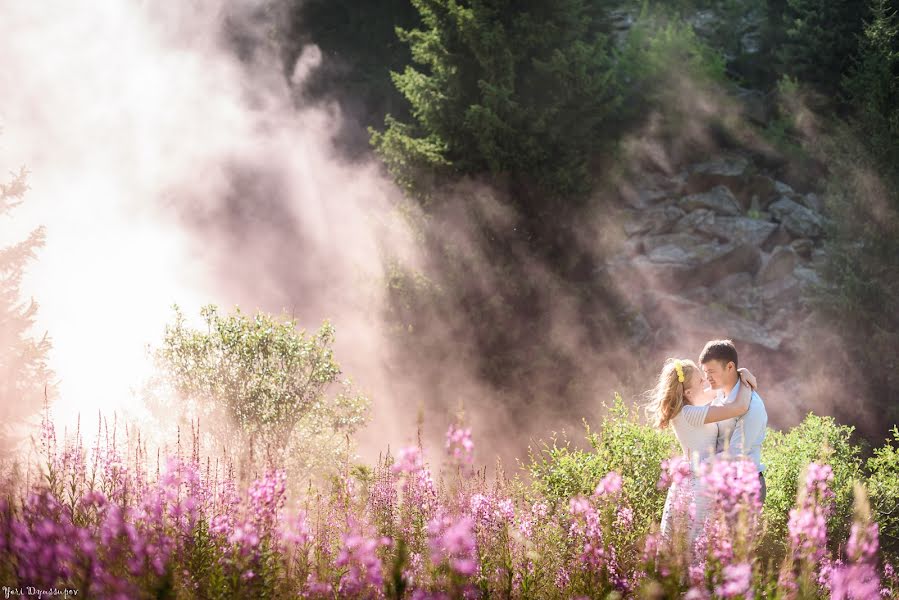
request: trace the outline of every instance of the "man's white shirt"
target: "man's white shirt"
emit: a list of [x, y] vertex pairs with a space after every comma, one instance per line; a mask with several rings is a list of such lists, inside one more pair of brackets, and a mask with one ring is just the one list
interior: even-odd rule
[[[760, 472], [764, 472], [765, 467], [761, 462], [761, 448], [766, 434], [767, 420], [767, 413], [763, 401], [757, 392], [753, 391], [748, 411], [743, 416], [718, 422], [719, 431], [716, 446], [716, 453], [726, 452], [734, 456], [745, 455], [755, 463]], [[739, 380], [726, 397], [720, 389], [716, 391], [717, 396], [712, 405], [721, 405], [729, 403], [735, 400], [741, 384]]]

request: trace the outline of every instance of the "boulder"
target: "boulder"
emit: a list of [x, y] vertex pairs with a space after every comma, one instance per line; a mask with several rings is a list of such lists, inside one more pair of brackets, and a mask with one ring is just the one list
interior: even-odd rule
[[740, 187], [746, 176], [749, 162], [746, 158], [738, 156], [734, 157], [725, 157], [712, 161], [695, 165], [689, 171], [686, 182], [686, 193], [693, 194], [704, 192], [718, 186], [724, 186], [736, 189]]
[[786, 197], [782, 197], [769, 207], [772, 216], [783, 224], [787, 231], [796, 237], [815, 238], [823, 234], [825, 222], [824, 218], [818, 213]]
[[793, 275], [800, 283], [803, 287], [816, 286], [821, 285], [822, 280], [817, 271], [811, 268], [799, 265], [794, 270]]
[[719, 214], [727, 216], [739, 216], [742, 212], [742, 208], [734, 196], [728, 188], [721, 184], [706, 192], [693, 194], [686, 196], [679, 201], [679, 206], [684, 210], [689, 212], [698, 209], [707, 209]]
[[753, 282], [753, 276], [748, 272], [730, 274], [709, 289], [707, 296], [707, 303], [721, 305], [735, 310], [744, 316], [748, 316], [754, 319], [760, 319], [762, 315], [763, 305]]
[[813, 250], [811, 257], [811, 262], [814, 267], [820, 268], [826, 265], [828, 261], [828, 255], [826, 251], [822, 248], [817, 248]]
[[775, 231], [762, 246], [762, 251], [771, 252], [776, 247], [790, 244], [793, 238], [783, 225], [779, 225]]
[[766, 221], [744, 217], [725, 217], [712, 215], [712, 218], [701, 222], [696, 226], [697, 230], [724, 241], [732, 241], [751, 244], [760, 248], [767, 241], [778, 228], [776, 224]]
[[620, 253], [622, 259], [631, 258], [642, 254], [644, 250], [643, 245], [643, 240], [638, 237], [632, 237], [627, 239], [620, 245]]
[[685, 233], [701, 231], [702, 227], [707, 224], [715, 221], [715, 214], [711, 210], [705, 209], [697, 209], [685, 214], [674, 227], [675, 232]]
[[619, 189], [619, 193], [623, 201], [629, 206], [636, 209], [644, 209], [654, 205], [669, 197], [668, 192], [664, 190], [649, 188], [636, 188], [629, 186], [624, 186]]
[[692, 267], [682, 263], [657, 263], [652, 261], [647, 257], [643, 255], [637, 257], [627, 258], [617, 257], [608, 261], [603, 268], [598, 270], [596, 276], [601, 279], [607, 278], [612, 281], [623, 297], [631, 303], [637, 303], [639, 298], [649, 289], [670, 290], [676, 290], [684, 288], [692, 273]]
[[785, 330], [793, 317], [794, 319], [794, 312], [786, 308], [779, 308], [774, 310], [767, 320], [765, 322], [765, 326], [770, 330]]
[[766, 210], [768, 206], [782, 195], [777, 191], [775, 181], [770, 177], [756, 174], [750, 177], [743, 186], [737, 189], [736, 196], [745, 210], [754, 210], [761, 211]]
[[623, 225], [626, 235], [631, 236], [645, 234], [655, 235], [670, 232], [681, 218], [685, 216], [685, 212], [676, 206], [668, 205], [641, 211], [631, 211]]
[[736, 96], [742, 106], [742, 115], [750, 121], [762, 126], [766, 126], [771, 117], [772, 110], [765, 94], [757, 90], [740, 90]]
[[760, 251], [754, 245], [743, 243], [720, 243], [709, 241], [697, 236], [679, 233], [645, 238], [644, 243], [647, 262], [658, 267], [676, 267], [665, 272], [659, 281], [669, 289], [683, 290], [694, 287], [713, 284], [732, 273], [745, 272], [755, 275], [761, 261]]
[[799, 299], [801, 289], [799, 280], [795, 278], [791, 273], [786, 276], [766, 283], [757, 288], [759, 297], [766, 307], [770, 308], [781, 307], [791, 304]]
[[814, 243], [812, 240], [805, 238], [799, 238], [792, 241], [790, 245], [797, 254], [804, 259], [810, 259], [814, 250]]
[[683, 180], [677, 177], [654, 172], [640, 172], [625, 180], [618, 181], [617, 185], [618, 193], [622, 201], [631, 207], [637, 209], [646, 209], [654, 206], [669, 198], [678, 197], [683, 194], [684, 186]]
[[789, 196], [795, 193], [791, 186], [783, 182], [779, 181], [775, 181], [775, 188], [779, 196]]
[[795, 250], [790, 246], [778, 246], [772, 253], [763, 263], [758, 274], [758, 283], [763, 285], [771, 282], [780, 280], [792, 274], [794, 270], [799, 264], [799, 257]]
[[816, 193], [809, 193], [799, 197], [799, 202], [806, 207], [818, 213], [822, 213], [824, 209], [824, 202]]
[[763, 326], [740, 316], [721, 307], [712, 306], [692, 308], [686, 311], [681, 316], [681, 324], [694, 334], [706, 339], [727, 338], [733, 340], [737, 345], [748, 344], [759, 346], [768, 350], [778, 350], [782, 342], [782, 335], [768, 330]]

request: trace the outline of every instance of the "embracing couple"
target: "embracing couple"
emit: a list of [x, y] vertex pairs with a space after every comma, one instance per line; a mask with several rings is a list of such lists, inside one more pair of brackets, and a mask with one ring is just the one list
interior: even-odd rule
[[764, 502], [765, 492], [764, 467], [761, 463], [761, 447], [766, 433], [767, 415], [764, 404], [756, 389], [756, 380], [748, 370], [740, 368], [736, 348], [730, 340], [715, 340], [707, 343], [699, 356], [699, 365], [688, 359], [667, 359], [649, 403], [650, 421], [659, 428], [671, 427], [692, 469], [689, 477], [675, 482], [668, 490], [661, 526], [663, 536], [669, 535], [678, 505], [678, 498], [689, 498], [691, 522], [689, 532], [691, 541], [698, 537], [708, 511], [710, 499], [703, 491], [699, 473], [701, 465], [717, 458], [744, 456], [755, 464], [760, 480], [760, 500]]

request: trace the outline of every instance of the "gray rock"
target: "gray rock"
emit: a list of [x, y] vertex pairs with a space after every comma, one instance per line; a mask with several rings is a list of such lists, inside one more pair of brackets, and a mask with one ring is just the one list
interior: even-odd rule
[[788, 196], [794, 194], [793, 188], [789, 185], [785, 183], [780, 181], [775, 181], [775, 188], [778, 194], [782, 196]]
[[715, 214], [711, 210], [705, 209], [698, 209], [690, 212], [680, 219], [674, 228], [674, 232], [680, 232], [684, 233], [700, 231], [706, 225], [714, 222], [715, 218]]
[[814, 243], [812, 240], [805, 238], [798, 238], [800, 239], [793, 240], [790, 245], [796, 252], [800, 256], [805, 259], [810, 259], [814, 250]]
[[733, 157], [723, 157], [709, 162], [697, 164], [690, 169], [686, 182], [686, 191], [691, 194], [704, 192], [721, 185], [735, 189], [739, 189], [747, 174], [749, 162], [745, 157], [737, 156]]
[[751, 321], [721, 307], [714, 306], [689, 309], [683, 314], [682, 323], [690, 331], [696, 335], [706, 339], [723, 338], [728, 338], [734, 341], [737, 345], [748, 344], [759, 346], [768, 350], [778, 350], [782, 342], [782, 335], [767, 330], [762, 324]]
[[770, 204], [782, 195], [777, 191], [775, 181], [770, 177], [763, 175], [752, 175], [742, 187], [737, 190], [736, 196], [746, 210], [751, 210], [765, 211]]
[[814, 266], [819, 268], [824, 266], [828, 262], [828, 257], [827, 253], [824, 249], [820, 248], [816, 248], [812, 253], [811, 262]]
[[817, 286], [821, 284], [822, 280], [816, 270], [806, 267], [800, 265], [794, 270], [793, 275], [804, 287]]
[[776, 224], [766, 221], [744, 217], [725, 217], [712, 215], [712, 219], [700, 222], [697, 226], [697, 230], [717, 238], [723, 241], [733, 241], [750, 244], [760, 247], [767, 241], [778, 228]]
[[757, 271], [761, 261], [759, 250], [751, 244], [711, 242], [694, 235], [676, 233], [646, 238], [644, 244], [648, 262], [661, 267], [672, 266], [677, 267], [661, 277], [661, 283], [669, 289], [688, 289], [694, 287], [713, 284], [732, 273], [745, 272], [753, 274]]
[[799, 299], [800, 291], [800, 282], [791, 274], [766, 283], [758, 287], [759, 296], [766, 306], [773, 307], [782, 307], [792, 303]]
[[707, 302], [722, 305], [754, 319], [760, 319], [762, 315], [763, 305], [753, 282], [753, 275], [744, 272], [731, 274], [721, 280], [709, 290]]
[[773, 311], [771, 316], [766, 320], [765, 325], [769, 330], [784, 330], [787, 326], [794, 315], [793, 311], [786, 308], [780, 308]]
[[818, 213], [822, 213], [824, 209], [824, 204], [822, 199], [815, 193], [809, 193], [799, 197], [799, 202], [808, 208]]
[[816, 238], [823, 234], [825, 222], [824, 218], [816, 212], [786, 197], [782, 197], [771, 205], [769, 209], [773, 217], [781, 222], [789, 233], [797, 237]]
[[758, 90], [739, 89], [736, 94], [736, 98], [740, 102], [743, 116], [750, 121], [763, 126], [767, 124], [771, 117], [772, 112], [772, 108], [765, 94]]
[[651, 288], [684, 294], [689, 290], [699, 287], [713, 285], [731, 273], [746, 272], [755, 275], [761, 260], [758, 249], [748, 244], [719, 244], [696, 237], [677, 234], [667, 234], [649, 237], [644, 240], [646, 254], [634, 257], [619, 255], [605, 263], [603, 268], [597, 270], [597, 277], [607, 277], [618, 282], [624, 296], [633, 299]]
[[753, 276], [746, 272], [732, 273], [720, 280], [713, 288], [713, 293], [722, 294], [729, 290], [742, 290], [750, 288], [753, 284]]
[[718, 250], [719, 244], [700, 237], [682, 233], [675, 233], [649, 237], [644, 240], [644, 250], [651, 261], [657, 263], [687, 263], [693, 265], [698, 264], [707, 256], [714, 255]]
[[701, 286], [693, 288], [687, 290], [683, 293], [683, 297], [693, 302], [700, 304], [708, 304], [714, 301], [711, 289], [706, 286]]
[[767, 252], [771, 252], [776, 247], [790, 244], [793, 238], [783, 225], [779, 225], [773, 235], [762, 245], [762, 249]]
[[763, 285], [772, 282], [780, 280], [792, 274], [794, 270], [799, 264], [799, 256], [791, 246], [780, 246], [774, 250], [770, 256], [764, 261], [758, 275], [758, 282]]
[[605, 277], [614, 282], [624, 298], [634, 304], [650, 288], [656, 288], [660, 290], [670, 290], [683, 289], [691, 274], [693, 267], [682, 263], [654, 263], [647, 256], [641, 255], [624, 259], [618, 258], [606, 262], [605, 267], [597, 272], [596, 277], [601, 278]]
[[643, 240], [638, 237], [633, 237], [624, 241], [621, 246], [621, 252], [622, 258], [631, 258], [636, 256], [642, 254], [644, 250], [643, 245]]
[[668, 205], [641, 211], [635, 211], [631, 212], [624, 224], [625, 233], [629, 236], [644, 234], [656, 235], [670, 232], [681, 218], [685, 216], [685, 212], [676, 206]]
[[679, 197], [683, 194], [684, 182], [681, 177], [655, 172], [640, 172], [631, 174], [628, 178], [618, 181], [617, 188], [619, 195], [624, 202], [633, 208], [640, 209], [650, 208], [669, 198]]
[[742, 212], [741, 206], [729, 189], [721, 184], [707, 192], [694, 194], [686, 196], [679, 201], [679, 206], [686, 211], [690, 211], [702, 208], [714, 211], [716, 213], [728, 216], [739, 216]]
[[668, 192], [660, 189], [646, 188], [635, 188], [628, 186], [623, 186], [619, 191], [620, 196], [625, 203], [631, 207], [637, 209], [644, 209], [652, 206], [669, 197]]

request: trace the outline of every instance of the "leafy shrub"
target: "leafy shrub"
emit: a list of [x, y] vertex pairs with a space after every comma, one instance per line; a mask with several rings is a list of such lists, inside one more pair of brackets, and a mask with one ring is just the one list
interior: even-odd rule
[[640, 423], [638, 411], [627, 407], [619, 394], [614, 400], [602, 422], [599, 434], [586, 427], [586, 437], [594, 451], [572, 450], [567, 442], [560, 446], [554, 437], [551, 446], [545, 444], [539, 457], [532, 454], [529, 469], [536, 491], [560, 504], [579, 494], [588, 495], [593, 492], [599, 482], [607, 473], [615, 471], [621, 474], [623, 482], [622, 486], [634, 512], [634, 525], [637, 532], [644, 532], [652, 522], [660, 518], [665, 500], [665, 491], [657, 488], [661, 473], [661, 464], [677, 450], [676, 440], [669, 430], [662, 431]]
[[767, 467], [765, 474], [767, 494], [763, 509], [767, 524], [768, 550], [777, 551], [770, 543], [782, 543], [786, 536], [788, 514], [797, 497], [800, 476], [808, 464], [816, 461], [830, 465], [833, 472], [832, 490], [835, 494], [834, 509], [828, 520], [830, 539], [838, 544], [844, 542], [848, 536], [852, 513], [852, 500], [853, 482], [861, 478], [860, 448], [850, 441], [854, 428], [837, 424], [832, 417], [820, 416], [810, 413], [799, 425], [786, 432], [777, 431], [769, 429], [762, 450], [762, 461]]
[[341, 371], [333, 356], [334, 328], [327, 322], [313, 336], [298, 330], [294, 320], [280, 320], [261, 312], [249, 318], [238, 310], [233, 315], [221, 316], [213, 305], [201, 309], [206, 329], [190, 329], [176, 306], [175, 322], [166, 328], [163, 346], [155, 353], [162, 380], [193, 409], [188, 416], [225, 416], [224, 423], [214, 432], [230, 447], [244, 450], [258, 443], [261, 457], [288, 460], [303, 473], [345, 462], [339, 460], [348, 451], [346, 438], [366, 421], [368, 405], [367, 398], [354, 392], [349, 381], [339, 379]]
[[893, 439], [888, 441], [882, 446], [874, 450], [874, 454], [866, 461], [866, 469], [868, 473], [867, 486], [875, 521], [879, 524], [882, 544], [885, 551], [894, 555], [899, 554], [899, 429], [895, 425], [892, 430]]

